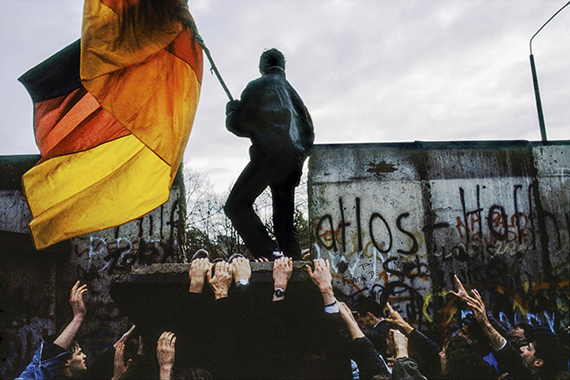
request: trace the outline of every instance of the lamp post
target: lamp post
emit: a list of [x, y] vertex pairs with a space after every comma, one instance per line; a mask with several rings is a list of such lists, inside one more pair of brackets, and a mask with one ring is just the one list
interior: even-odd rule
[[565, 5], [561, 7], [558, 11], [545, 22], [531, 38], [529, 42], [530, 54], [530, 61], [533, 80], [534, 89], [540, 128], [542, 142], [547, 142], [547, 138], [545, 125], [540, 95], [536, 70], [534, 61], [534, 57], [532, 53], [532, 41], [537, 34], [559, 13], [567, 6], [570, 4], [569, 0]]

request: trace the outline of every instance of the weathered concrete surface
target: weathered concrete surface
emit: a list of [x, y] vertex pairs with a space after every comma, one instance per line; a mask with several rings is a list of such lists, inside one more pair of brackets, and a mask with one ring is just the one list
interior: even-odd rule
[[435, 323], [442, 330], [456, 311], [452, 297], [443, 297], [453, 285], [453, 273], [457, 274], [467, 285], [483, 289], [486, 299], [496, 316], [511, 323], [528, 318], [535, 318], [558, 328], [568, 326], [568, 264], [570, 217], [570, 142], [564, 141], [542, 145], [522, 141], [482, 142], [321, 145], [315, 147], [309, 162], [309, 210], [315, 256], [330, 259], [335, 275], [335, 283], [349, 299], [361, 294], [382, 302], [389, 300], [408, 318], [420, 325]]
[[137, 220], [117, 227], [77, 237], [60, 243], [39, 252], [35, 250], [27, 225], [32, 218], [21, 187], [21, 176], [39, 160], [39, 155], [26, 156], [0, 156], [0, 260], [1, 308], [6, 312], [0, 314], [3, 319], [0, 335], [4, 340], [0, 344], [0, 353], [4, 362], [0, 369], [0, 378], [14, 378], [31, 359], [40, 342], [42, 335], [59, 333], [71, 319], [72, 315], [69, 303], [69, 291], [77, 279], [88, 284], [89, 290], [85, 297], [88, 314], [77, 338], [91, 359], [98, 356], [113, 344], [128, 327], [128, 318], [119, 311], [109, 292], [113, 277], [117, 274], [127, 274], [135, 270], [157, 263], [183, 263], [184, 255], [180, 248], [184, 238], [185, 212], [185, 198], [181, 170], [177, 176], [171, 190], [170, 199], [163, 205]]

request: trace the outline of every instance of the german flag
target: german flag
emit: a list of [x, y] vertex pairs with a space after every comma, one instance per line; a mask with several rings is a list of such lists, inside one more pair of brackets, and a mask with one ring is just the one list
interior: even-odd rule
[[202, 49], [195, 39], [197, 32], [185, 3], [178, 0], [85, 0], [82, 38], [27, 72], [19, 80], [26, 86], [34, 103], [34, 125], [37, 144], [43, 158], [21, 178], [32, 216], [29, 227], [38, 250], [58, 242], [76, 236], [120, 225], [146, 214], [168, 200], [170, 188], [182, 159], [195, 115], [201, 87], [203, 64]]

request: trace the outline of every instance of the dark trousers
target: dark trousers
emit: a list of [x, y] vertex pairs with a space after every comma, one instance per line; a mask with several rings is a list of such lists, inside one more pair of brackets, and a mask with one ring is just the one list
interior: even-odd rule
[[244, 169], [234, 185], [224, 207], [226, 214], [231, 220], [233, 225], [254, 257], [271, 257], [273, 252], [278, 250], [278, 246], [270, 237], [265, 227], [258, 216], [254, 211], [252, 206], [258, 196], [269, 186], [272, 192], [273, 204], [273, 214], [274, 232], [280, 249], [287, 256], [297, 260], [301, 259], [301, 251], [296, 230], [293, 224], [293, 220], [295, 208], [294, 203], [294, 191], [300, 180], [302, 170], [302, 166], [296, 165], [283, 165], [260, 159], [252, 159]]

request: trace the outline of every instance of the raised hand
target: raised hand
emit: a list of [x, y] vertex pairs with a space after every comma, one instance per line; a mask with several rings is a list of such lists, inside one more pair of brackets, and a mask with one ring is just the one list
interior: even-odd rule
[[322, 259], [318, 259], [314, 260], [314, 272], [309, 265], [306, 265], [307, 271], [313, 283], [318, 286], [321, 291], [326, 290], [330, 290], [332, 293], [332, 276], [330, 270], [330, 262]]
[[403, 318], [398, 312], [393, 309], [389, 303], [387, 303], [387, 307], [390, 314], [386, 317], [386, 321], [391, 325], [398, 328], [403, 331], [406, 335], [410, 333], [414, 328], [406, 321]]
[[200, 258], [192, 261], [189, 271], [189, 275], [190, 285], [189, 292], [194, 293], [202, 293], [205, 282], [206, 276], [207, 271], [211, 269], [212, 265], [207, 258]]
[[468, 298], [470, 297], [466, 290], [465, 289], [462, 283], [459, 279], [457, 275], [454, 275], [454, 280], [457, 288], [457, 292], [456, 292], [452, 290], [449, 292], [463, 301], [467, 302]]
[[287, 286], [288, 282], [291, 277], [293, 270], [293, 265], [292, 258], [284, 256], [274, 261], [273, 268], [273, 272], [274, 288], [280, 288], [284, 290]]
[[486, 313], [486, 308], [483, 301], [481, 296], [478, 291], [475, 289], [471, 291], [474, 297], [468, 297], [467, 301], [467, 305], [472, 309], [474, 315], [477, 320], [481, 325], [489, 323]]
[[116, 348], [116, 345], [120, 343], [122, 343], [124, 344], [132, 334], [134, 331], [136, 327], [136, 325], [134, 325], [124, 334], [123, 334], [121, 338], [115, 343], [114, 347]]
[[75, 317], [83, 317], [86, 313], [86, 308], [82, 298], [84, 293], [87, 291], [87, 285], [85, 284], [80, 286], [80, 281], [77, 281], [72, 288], [70, 294], [70, 304], [72, 308]]
[[250, 265], [249, 260], [244, 257], [237, 257], [233, 259], [231, 266], [232, 266], [233, 278], [236, 283], [241, 280], [246, 279], [249, 281], [251, 277], [251, 269]]
[[306, 265], [307, 271], [313, 283], [318, 286], [323, 296], [324, 304], [329, 305], [336, 303], [336, 299], [334, 296], [332, 285], [332, 275], [330, 271], [330, 262], [322, 259], [318, 259], [314, 260], [314, 272], [309, 265]]
[[365, 336], [354, 317], [351, 310], [346, 304], [342, 302], [337, 303], [340, 313], [340, 314], [346, 324], [349, 331], [352, 339], [361, 338]]
[[112, 380], [117, 380], [123, 378], [128, 369], [132, 362], [130, 358], [125, 366], [124, 355], [125, 343], [129, 338], [134, 331], [136, 327], [134, 324], [113, 346], [115, 350], [114, 361], [114, 371], [113, 375]]
[[126, 366], [124, 360], [124, 353], [125, 345], [124, 341], [119, 340], [114, 346], [115, 350], [114, 361], [114, 370], [112, 380], [117, 380], [122, 379], [125, 374], [128, 370], [130, 365], [132, 364], [132, 359], [129, 359]]
[[157, 358], [159, 365], [159, 378], [162, 380], [166, 380], [170, 379], [175, 358], [175, 349], [176, 337], [174, 333], [164, 331], [161, 335], [158, 340], [157, 345]]
[[228, 297], [228, 294], [232, 281], [233, 274], [232, 276], [233, 266], [223, 261], [215, 264], [215, 274], [216, 275], [212, 276], [212, 268], [208, 269], [206, 273], [207, 279], [210, 286], [214, 292], [215, 298], [216, 300]]
[[86, 308], [82, 298], [84, 293], [87, 291], [87, 285], [80, 285], [80, 281], [77, 281], [72, 288], [70, 294], [70, 303], [74, 316], [71, 322], [66, 327], [60, 335], [55, 339], [53, 343], [66, 350], [69, 348], [73, 340], [83, 321], [86, 312]]
[[393, 341], [396, 353], [396, 358], [408, 357], [408, 338], [400, 331], [395, 329], [391, 329], [389, 333], [390, 335], [390, 339]]

